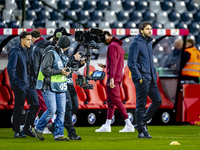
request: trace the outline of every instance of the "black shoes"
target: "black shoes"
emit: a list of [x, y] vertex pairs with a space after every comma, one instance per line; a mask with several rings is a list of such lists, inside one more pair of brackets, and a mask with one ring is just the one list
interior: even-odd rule
[[75, 134], [73, 134], [69, 136], [70, 140], [81, 140], [81, 137]]
[[46, 126], [51, 133], [53, 134], [54, 132], [54, 123], [48, 123], [50, 124], [46, 124], [48, 125]]
[[31, 130], [33, 129], [28, 129], [30, 130], [23, 130], [22, 132], [26, 135], [31, 137], [35, 137], [35, 133]]
[[15, 132], [14, 137], [15, 138], [26, 138], [26, 137], [23, 132]]
[[140, 126], [142, 125], [136, 125], [134, 126], [135, 128], [138, 132], [138, 138], [152, 138], [148, 132], [147, 127], [146, 125]]

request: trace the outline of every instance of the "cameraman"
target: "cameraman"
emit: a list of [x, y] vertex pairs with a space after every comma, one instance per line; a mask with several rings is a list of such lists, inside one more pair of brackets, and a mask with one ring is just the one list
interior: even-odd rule
[[[74, 127], [72, 123], [72, 113], [76, 113], [78, 110], [79, 105], [78, 103], [78, 99], [77, 95], [72, 78], [72, 74], [70, 74], [67, 80], [68, 90], [66, 93], [66, 104], [65, 117], [64, 126], [67, 130], [68, 132], [68, 136], [70, 139], [71, 140], [81, 140], [81, 137], [77, 135]], [[67, 66], [72, 67], [73, 67], [74, 62], [75, 64], [77, 63], [79, 68], [83, 66], [85, 63], [86, 58], [80, 61], [81, 55], [78, 53], [74, 54], [76, 55], [69, 56], [68, 54], [68, 50], [67, 49], [64, 53], [68, 58]], [[46, 46], [51, 45], [56, 45], [57, 41], [60, 37], [60, 35], [64, 35], [63, 34], [67, 35], [71, 35], [70, 33], [66, 33], [68, 32], [62, 27], [55, 30], [53, 38], [53, 42], [51, 42], [51, 41], [46, 44]], [[47, 125], [47, 127], [53, 134], [54, 132], [54, 123], [51, 123]]]
[[64, 125], [64, 116], [66, 101], [66, 96], [65, 92], [67, 91], [66, 76], [68, 76], [70, 72], [66, 72], [65, 63], [67, 60], [63, 53], [68, 49], [70, 45], [70, 41], [68, 37], [67, 36], [63, 36], [58, 40], [57, 47], [55, 50], [55, 46], [48, 46], [46, 49], [48, 50], [44, 55], [40, 68], [40, 70], [38, 76], [36, 88], [44, 91], [42, 93], [45, 100], [47, 107], [47, 109], [43, 114], [36, 125], [34, 129], [35, 129], [35, 134], [36, 138], [43, 141], [44, 139], [43, 135], [43, 131], [46, 125], [55, 113], [57, 112], [57, 114], [56, 118], [54, 122], [55, 124], [55, 129], [53, 133], [52, 131], [55, 141], [68, 141], [68, 139], [64, 137], [64, 131], [63, 133], [64, 128], [63, 123]]

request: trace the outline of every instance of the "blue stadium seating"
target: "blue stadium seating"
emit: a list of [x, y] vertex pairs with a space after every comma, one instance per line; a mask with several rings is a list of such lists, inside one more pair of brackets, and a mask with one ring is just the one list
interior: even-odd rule
[[168, 12], [168, 13], [172, 11], [174, 6], [174, 4], [170, 1], [165, 1], [160, 5], [162, 6], [162, 10]]
[[155, 19], [155, 14], [152, 12], [148, 11], [144, 13], [144, 17], [143, 21], [150, 21], [148, 22], [153, 23], [154, 22], [156, 18]]
[[182, 21], [184, 21], [188, 26], [193, 20], [193, 14], [188, 12], [186, 12], [181, 15], [182, 19]]
[[195, 21], [200, 24], [200, 12], [198, 12], [194, 14]]
[[40, 23], [45, 23], [47, 19], [48, 21], [51, 17], [50, 14], [46, 9], [45, 11], [44, 9], [40, 11], [38, 15], [38, 19], [42, 22]]
[[128, 12], [128, 13], [132, 13], [133, 11], [134, 9], [135, 11], [136, 5], [135, 7], [135, 2], [131, 0], [128, 0], [124, 2], [124, 10]]
[[136, 22], [135, 24], [133, 21], [129, 21], [123, 26], [126, 28], [137, 28]]
[[131, 16], [130, 21], [132, 21], [137, 24], [141, 23], [141, 22], [143, 19], [142, 13], [139, 11], [134, 11], [130, 14]]
[[162, 29], [163, 27], [163, 25], [162, 24], [157, 22], [158, 21], [154, 21], [152, 24], [153, 28], [158, 29]]
[[32, 21], [38, 18], [37, 17], [37, 16], [34, 10], [27, 10], [26, 13], [26, 20], [32, 20]]
[[64, 19], [64, 16], [60, 13], [56, 12], [58, 11], [54, 11], [50, 13], [51, 17], [50, 21], [51, 20], [57, 21], [55, 22], [58, 23], [58, 21]]
[[87, 10], [83, 10], [79, 13], [78, 18], [78, 20], [82, 23], [84, 24], [88, 22], [90, 19], [90, 15], [88, 11]]
[[109, 4], [109, 2], [105, 0], [106, 1], [99, 1], [97, 5], [97, 9], [102, 11], [103, 12], [107, 11], [110, 7]]
[[59, 1], [58, 1], [57, 5], [59, 10], [62, 12], [66, 12], [70, 7], [70, 2], [65, 0], [61, 0]]
[[100, 11], [96, 10], [92, 13], [91, 18], [91, 20], [97, 23], [103, 20], [103, 13]]
[[41, 1], [33, 0], [35, 1], [30, 1], [31, 6], [31, 10], [32, 9], [36, 12], [42, 11], [40, 10], [44, 7]]
[[194, 14], [199, 10], [199, 6], [198, 3], [197, 3], [193, 1], [189, 1], [186, 6], [188, 11], [193, 14]]
[[84, 10], [88, 10], [91, 14], [96, 8], [96, 1], [92, 0], [90, 1], [86, 1], [84, 4]]
[[0, 21], [0, 28], [7, 28], [8, 27], [6, 23], [6, 21]]
[[[78, 18], [75, 11], [74, 10], [70, 10], [66, 12], [65, 12], [67, 16], [68, 16], [76, 20], [78, 19]], [[63, 19], [69, 21], [70, 24], [74, 22], [66, 17]]]
[[181, 21], [181, 16], [178, 12], [174, 11], [172, 11], [169, 15], [169, 20], [175, 24], [175, 25]]
[[73, 2], [72, 0], [71, 6], [71, 10], [73, 10], [78, 13], [79, 12], [84, 8], [84, 3], [83, 2], [78, 0], [74, 0]]
[[97, 24], [96, 23], [92, 21], [88, 21], [86, 25], [87, 25], [88, 28], [95, 27], [97, 27]]
[[10, 28], [21, 28], [21, 24], [20, 21], [9, 21], [11, 22], [7, 23], [9, 29]]
[[183, 22], [181, 22], [177, 24], [176, 27], [178, 29], [188, 29], [188, 25]]
[[121, 22], [113, 22], [115, 23], [111, 24], [111, 28], [123, 28], [123, 23]]
[[137, 3], [137, 6], [136, 10], [140, 11], [142, 13], [146, 12], [146, 11], [148, 7], [148, 3], [145, 1], [141, 0]]
[[194, 36], [197, 36], [199, 33], [200, 27], [198, 23], [197, 22], [193, 22], [193, 23], [189, 25], [189, 29], [190, 33]]
[[120, 11], [117, 15], [118, 21], [125, 23], [130, 19], [129, 17], [129, 13], [124, 11]]

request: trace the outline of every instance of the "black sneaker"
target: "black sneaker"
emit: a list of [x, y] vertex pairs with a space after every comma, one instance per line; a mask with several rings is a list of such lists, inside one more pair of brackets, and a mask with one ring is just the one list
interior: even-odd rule
[[81, 140], [81, 137], [75, 134], [73, 134], [69, 136], [70, 140]]
[[34, 127], [35, 136], [36, 138], [42, 141], [44, 141], [43, 133], [38, 132]]
[[57, 138], [53, 139], [56, 141], [69, 141], [69, 139], [64, 137], [65, 136], [62, 136]]
[[31, 137], [35, 137], [35, 133], [31, 130], [33, 129], [28, 129], [30, 130], [23, 130], [22, 132], [26, 135]]
[[19, 132], [15, 132], [14, 137], [15, 138], [26, 138], [26, 137], [23, 133]]
[[54, 132], [54, 123], [48, 123], [50, 124], [46, 124], [48, 125], [46, 126], [51, 133], [53, 134]]

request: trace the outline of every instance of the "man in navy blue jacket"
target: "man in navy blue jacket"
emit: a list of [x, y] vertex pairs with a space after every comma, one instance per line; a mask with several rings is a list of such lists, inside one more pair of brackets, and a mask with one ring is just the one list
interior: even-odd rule
[[[14, 91], [15, 99], [15, 104], [13, 114], [13, 131], [15, 131], [14, 137], [17, 138], [22, 138], [26, 137], [25, 135], [31, 136], [32, 137], [36, 137], [30, 128], [30, 127], [34, 122], [36, 115], [37, 112], [39, 108], [39, 103], [36, 90], [35, 88], [33, 63], [32, 52], [31, 41], [32, 37], [30, 33], [26, 31], [25, 31], [20, 34], [20, 42], [18, 45], [11, 49], [10, 54], [9, 52], [8, 63], [7, 68], [11, 85], [12, 90]], [[23, 129], [24, 130], [20, 132], [20, 121], [22, 112], [24, 105], [25, 99], [25, 97], [30, 105], [29, 109], [27, 112], [25, 125]]]
[[[135, 127], [138, 131], [138, 138], [151, 138], [151, 137], [148, 133], [146, 125], [146, 122], [151, 119], [158, 108], [161, 104], [162, 102], [158, 87], [156, 82], [157, 78], [156, 69], [153, 65], [153, 59], [152, 54], [153, 56], [152, 43], [152, 37], [151, 39], [152, 31], [152, 25], [148, 22], [142, 22], [139, 27], [140, 34], [137, 35], [133, 40], [130, 47], [128, 59], [128, 66], [130, 70], [132, 75], [132, 79], [135, 85], [136, 89], [136, 125]], [[152, 101], [152, 103], [146, 111], [145, 112], [145, 108], [147, 97], [148, 95]]]

